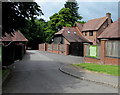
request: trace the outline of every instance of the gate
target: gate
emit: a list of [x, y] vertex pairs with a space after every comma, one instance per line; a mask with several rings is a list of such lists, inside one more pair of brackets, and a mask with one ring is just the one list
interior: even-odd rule
[[83, 56], [83, 44], [81, 43], [71, 43], [69, 48], [70, 54], [71, 55], [79, 56]]

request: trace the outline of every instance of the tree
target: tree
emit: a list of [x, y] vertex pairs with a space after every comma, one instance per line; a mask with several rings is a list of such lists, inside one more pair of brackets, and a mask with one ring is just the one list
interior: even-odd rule
[[69, 8], [71, 13], [72, 18], [69, 20], [72, 22], [72, 26], [74, 26], [76, 21], [80, 21], [82, 19], [82, 15], [81, 17], [80, 14], [78, 12], [79, 7], [78, 6], [77, 2], [75, 0], [72, 2], [70, 2], [69, 0], [64, 4], [65, 8]]
[[27, 20], [30, 20], [34, 22], [34, 19], [38, 16], [43, 15], [42, 10], [41, 10], [39, 5], [37, 3], [33, 2], [3, 2], [2, 5], [2, 20], [3, 24], [2, 22], [3, 36], [5, 32], [10, 33], [15, 31], [13, 30], [17, 30], [23, 28], [21, 29], [25, 28], [28, 23]]
[[48, 24], [49, 24], [50, 28], [54, 31], [58, 31], [64, 26], [72, 26], [72, 22], [70, 21], [72, 17], [70, 11], [70, 9], [68, 8], [62, 8], [58, 13], [52, 14], [54, 15], [50, 17], [50, 20]]
[[46, 38], [46, 42], [51, 42], [51, 40], [54, 34], [55, 33], [62, 29], [62, 27], [70, 27], [75, 26], [75, 22], [78, 21], [78, 17], [76, 20], [74, 19], [75, 17], [74, 18], [72, 12], [71, 14], [71, 9], [69, 8], [62, 8], [59, 12], [54, 14], [50, 17], [50, 21], [48, 21], [48, 26], [45, 32]]
[[38, 49], [38, 44], [43, 43], [46, 41], [45, 32], [43, 31], [46, 31], [47, 23], [46, 24], [45, 20], [41, 19], [37, 19], [33, 22], [30, 20], [27, 21], [28, 24], [27, 24], [26, 28], [20, 30], [24, 32], [23, 33], [28, 40], [29, 40], [27, 44], [27, 46], [32, 47], [32, 49]]

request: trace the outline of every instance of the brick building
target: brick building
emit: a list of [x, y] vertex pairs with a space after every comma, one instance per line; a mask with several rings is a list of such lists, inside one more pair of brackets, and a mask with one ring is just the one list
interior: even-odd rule
[[[120, 52], [118, 48], [119, 48], [120, 44], [120, 32], [118, 29], [118, 27], [120, 27], [118, 23], [120, 19], [117, 21], [113, 22], [111, 18], [111, 14], [107, 12], [105, 17], [103, 17], [90, 20], [84, 24], [82, 24], [76, 23], [77, 26], [75, 27], [63, 27], [59, 32], [55, 33], [53, 43], [52, 45], [49, 45], [49, 49], [47, 46], [47, 50], [48, 48], [50, 52], [52, 52], [56, 53], [61, 54], [61, 50], [59, 45], [67, 45], [67, 48], [64, 48], [65, 55], [71, 54], [72, 55], [76, 55], [83, 56], [84, 53], [84, 61], [87, 62], [91, 63], [108, 64], [112, 64], [117, 65], [120, 59], [120, 55], [117, 53]], [[55, 47], [57, 47], [57, 52], [55, 48]], [[45, 45], [44, 46], [45, 48]]]
[[21, 60], [26, 51], [26, 42], [28, 41], [20, 31], [15, 31], [14, 33], [8, 34], [6, 32], [4, 36], [0, 38], [0, 41], [2, 41], [2, 65], [5, 66], [9, 65], [13, 63], [14, 63], [15, 60]]
[[83, 26], [83, 24], [80, 24], [78, 22], [76, 27], [62, 27], [64, 28], [59, 31], [60, 32], [55, 33], [53, 43], [56, 44], [65, 44], [69, 45], [69, 50], [68, 50], [70, 55], [83, 56], [83, 50], [84, 48], [83, 43], [92, 43], [87, 39], [85, 38], [81, 31]]
[[90, 20], [83, 25], [82, 32], [86, 38], [92, 41], [94, 43], [92, 44], [96, 44], [95, 45], [99, 43], [99, 40], [97, 38], [112, 22], [111, 18], [111, 14], [110, 13], [106, 13], [106, 16], [101, 18], [98, 18]]
[[[120, 28], [120, 24], [118, 24], [120, 20], [119, 18], [118, 20], [109, 25], [97, 38], [98, 39], [100, 43], [99, 44], [100, 47], [98, 48], [97, 49], [94, 54], [93, 53], [92, 51], [92, 55], [97, 55], [96, 56], [95, 58], [95, 56], [93, 57], [90, 56], [90, 51], [91, 53], [92, 49], [90, 49], [90, 45], [86, 44], [84, 50], [84, 57], [85, 55], [84, 60], [85, 62], [96, 63], [103, 64], [107, 64], [118, 65], [120, 61], [119, 49], [120, 43], [120, 32], [118, 28], [119, 26]], [[99, 57], [97, 57], [98, 52], [99, 53]], [[98, 47], [98, 45], [95, 46]]]

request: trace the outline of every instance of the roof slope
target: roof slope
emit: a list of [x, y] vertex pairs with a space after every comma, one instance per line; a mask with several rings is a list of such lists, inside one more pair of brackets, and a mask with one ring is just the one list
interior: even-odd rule
[[0, 40], [3, 41], [28, 41], [20, 31], [19, 30], [11, 34], [9, 34], [5, 33], [5, 36], [1, 37]]
[[[79, 27], [62, 27], [64, 28], [59, 31], [60, 32], [55, 33], [55, 35], [59, 35], [60, 33], [64, 38], [65, 36], [65, 40], [66, 39], [70, 42], [91, 42], [85, 38], [82, 34], [82, 32], [81, 34], [78, 28]], [[68, 32], [69, 30], [69, 34]]]
[[107, 17], [103, 17], [101, 18], [93, 19], [88, 21], [88, 22], [84, 24], [82, 31], [96, 30], [98, 30], [103, 23], [109, 18]]
[[82, 32], [82, 29], [84, 24], [78, 23], [76, 23], [76, 25], [81, 32]]
[[98, 38], [120, 38], [120, 30], [118, 29], [120, 26], [120, 24], [118, 24], [120, 20], [120, 17], [119, 20], [118, 20], [114, 22], [108, 27], [104, 30]]

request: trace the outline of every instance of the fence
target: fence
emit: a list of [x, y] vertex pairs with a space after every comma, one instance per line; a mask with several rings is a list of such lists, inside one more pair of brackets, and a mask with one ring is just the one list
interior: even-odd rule
[[68, 55], [69, 53], [69, 45], [65, 44], [52, 44], [42, 43], [44, 44], [39, 44], [39, 50], [42, 51], [46, 51], [54, 53]]
[[2, 46], [2, 64], [3, 66], [7, 66], [13, 64], [15, 60], [22, 60], [22, 58], [25, 53], [25, 46], [26, 45], [22, 44], [11, 43], [10, 45], [6, 47], [4, 46]]
[[110, 40], [112, 41], [107, 41], [106, 44], [106, 56], [113, 57], [119, 57], [120, 59], [119, 51], [120, 53], [120, 48], [119, 50], [120, 45], [120, 41], [115, 40], [117, 41]]
[[85, 50], [86, 52], [83, 54], [87, 57], [100, 58], [100, 45], [86, 45]]
[[85, 46], [84, 50], [84, 54], [85, 58], [84, 56], [84, 61], [87, 63], [92, 63], [105, 64], [116, 65], [120, 65], [119, 63], [120, 61], [120, 54], [119, 56], [120, 49], [119, 51], [120, 41], [118, 40], [109, 40], [103, 39], [103, 41], [102, 39], [99, 47], [98, 45], [96, 46], [86, 44], [83, 46]]

